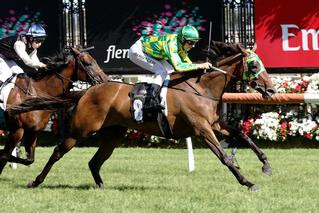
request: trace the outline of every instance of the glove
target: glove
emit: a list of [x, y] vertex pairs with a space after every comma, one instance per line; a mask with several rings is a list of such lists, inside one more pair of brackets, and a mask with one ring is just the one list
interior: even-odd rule
[[211, 69], [213, 67], [211, 63], [207, 62], [203, 63], [197, 65], [197, 69]]

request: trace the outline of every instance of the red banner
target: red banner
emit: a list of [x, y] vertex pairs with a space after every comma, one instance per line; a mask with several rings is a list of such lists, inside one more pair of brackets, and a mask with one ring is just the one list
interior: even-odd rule
[[280, 0], [255, 0], [255, 28], [256, 42], [258, 47], [257, 52], [267, 68], [288, 67], [319, 67], [319, 0], [306, 0], [302, 1]]

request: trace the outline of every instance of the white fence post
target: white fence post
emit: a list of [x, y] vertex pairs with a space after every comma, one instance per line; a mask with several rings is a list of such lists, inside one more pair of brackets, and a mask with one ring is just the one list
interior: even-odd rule
[[195, 164], [193, 150], [191, 137], [187, 137], [189, 138], [186, 138], [188, 153], [188, 160], [189, 172], [191, 172], [195, 170]]

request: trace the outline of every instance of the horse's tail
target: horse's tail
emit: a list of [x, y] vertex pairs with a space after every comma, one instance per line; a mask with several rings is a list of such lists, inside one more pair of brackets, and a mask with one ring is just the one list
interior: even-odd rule
[[20, 104], [18, 105], [13, 105], [9, 106], [7, 110], [9, 114], [10, 115], [14, 115], [35, 110], [50, 110], [67, 109], [76, 105], [81, 97], [84, 95], [85, 91], [71, 91], [69, 92], [57, 97], [49, 96], [36, 97], [27, 99]]

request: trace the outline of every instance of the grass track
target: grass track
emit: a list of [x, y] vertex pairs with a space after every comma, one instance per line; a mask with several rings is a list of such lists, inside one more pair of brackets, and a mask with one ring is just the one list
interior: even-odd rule
[[7, 166], [0, 177], [0, 212], [100, 212], [281, 212], [319, 212], [319, 173], [318, 169], [319, 149], [263, 149], [268, 156], [273, 169], [273, 177], [267, 177], [261, 171], [261, 164], [252, 151], [245, 149], [238, 150], [237, 159], [241, 167], [242, 174], [258, 186], [259, 192], [251, 192], [239, 184], [230, 172], [217, 159], [208, 149], [195, 149], [195, 160], [196, 170], [192, 173], [188, 173], [187, 150], [181, 149], [153, 149], [131, 148], [119, 148], [115, 150], [112, 156], [104, 165], [100, 171], [105, 184], [105, 190], [96, 189], [87, 165], [97, 148], [76, 148], [62, 158], [53, 168], [47, 179], [38, 189], [26, 189], [27, 182], [35, 178], [42, 168], [52, 152], [53, 148], [37, 148], [35, 163], [29, 167], [19, 166], [17, 170], [13, 170]]

